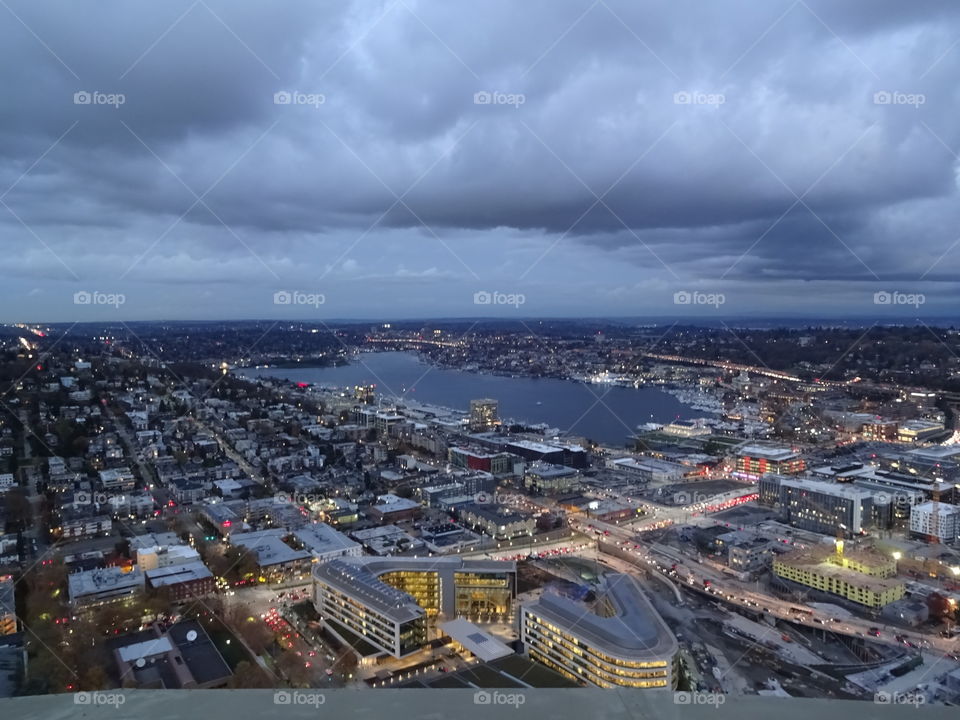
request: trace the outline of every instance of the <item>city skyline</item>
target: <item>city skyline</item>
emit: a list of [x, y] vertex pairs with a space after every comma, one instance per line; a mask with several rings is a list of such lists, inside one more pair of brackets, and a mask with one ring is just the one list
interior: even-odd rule
[[728, 317], [945, 318], [957, 301], [956, 112], [959, 8], [945, 1], [918, 4], [794, 2], [638, 7], [612, 2], [447, 8], [413, 1], [320, 8], [309, 2], [244, 7], [212, 1], [164, 5], [129, 5], [44, 12], [22, 1], [4, 4], [0, 72], [11, 98], [0, 117], [0, 226], [6, 255], [2, 270], [3, 322], [280, 319], [294, 320], [519, 317], [682, 317], [705, 322]]

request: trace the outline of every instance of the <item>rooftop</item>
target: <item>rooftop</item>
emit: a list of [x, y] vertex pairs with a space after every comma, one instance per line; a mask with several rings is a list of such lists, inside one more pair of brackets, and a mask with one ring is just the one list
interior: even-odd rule
[[211, 572], [201, 561], [197, 561], [177, 565], [173, 565], [145, 571], [145, 576], [153, 587], [160, 587], [178, 584], [184, 582], [200, 580], [213, 577]]
[[442, 631], [483, 662], [488, 662], [503, 657], [514, 654], [513, 650], [507, 645], [472, 623], [463, 618], [459, 618], [439, 625]]
[[588, 610], [583, 604], [551, 592], [544, 593], [537, 602], [525, 606], [525, 610], [553, 621], [575, 636], [581, 637], [594, 647], [608, 654], [628, 658], [661, 658], [675, 654], [678, 646], [675, 637], [645, 596], [636, 580], [628, 574], [611, 574], [606, 577], [601, 596], [613, 606], [614, 615], [602, 616]]
[[353, 548], [359, 548], [358, 544], [325, 523], [312, 523], [294, 532], [294, 536], [304, 545], [307, 550], [316, 555], [321, 555], [338, 551], [345, 552]]
[[314, 577], [339, 591], [359, 599], [365, 604], [399, 623], [419, 618], [424, 612], [411, 595], [392, 587], [379, 579], [380, 575], [389, 572], [403, 571], [422, 572], [437, 571], [516, 572], [516, 563], [511, 561], [475, 560], [456, 557], [430, 558], [404, 557], [344, 557], [314, 566]]
[[236, 533], [230, 536], [230, 544], [244, 547], [256, 554], [258, 565], [264, 567], [311, 559], [310, 553], [300, 550], [295, 550], [282, 540], [289, 533], [283, 529], [269, 529], [259, 531]]

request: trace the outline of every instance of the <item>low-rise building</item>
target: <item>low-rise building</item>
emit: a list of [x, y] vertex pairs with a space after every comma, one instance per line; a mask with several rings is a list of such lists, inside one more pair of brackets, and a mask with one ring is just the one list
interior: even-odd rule
[[727, 564], [730, 568], [739, 572], [753, 572], [768, 566], [772, 556], [773, 542], [754, 533], [739, 530], [722, 534], [716, 537], [715, 544], [718, 550], [726, 555]]
[[126, 600], [143, 590], [146, 577], [139, 568], [135, 566], [131, 568], [123, 567], [107, 567], [68, 574], [68, 593], [70, 602], [76, 607], [87, 607]]
[[131, 470], [127, 467], [118, 467], [100, 471], [99, 475], [101, 487], [106, 491], [113, 491], [128, 492], [134, 489], [136, 485], [136, 480]]
[[120, 684], [124, 686], [131, 684], [140, 689], [205, 689], [225, 686], [232, 674], [229, 666], [200, 623], [193, 620], [181, 620], [165, 631], [155, 625], [149, 629], [108, 641], [108, 646], [112, 651]]
[[380, 495], [377, 504], [370, 507], [369, 513], [372, 518], [380, 522], [396, 522], [416, 517], [422, 512], [422, 507], [418, 502], [391, 494]]
[[839, 596], [857, 604], [875, 608], [881, 608], [902, 598], [905, 593], [905, 584], [893, 578], [896, 574], [896, 561], [890, 556], [869, 548], [862, 548], [843, 553], [843, 543], [839, 542], [836, 550], [828, 546], [821, 546], [797, 551], [775, 558], [773, 562], [773, 573], [779, 578], [832, 595]]
[[765, 474], [770, 473], [789, 475], [801, 473], [807, 468], [805, 461], [798, 452], [789, 447], [777, 445], [770, 443], [755, 443], [742, 446], [736, 451], [735, 462], [735, 474], [746, 479], [755, 481]]
[[386, 525], [377, 527], [358, 530], [351, 533], [352, 537], [375, 555], [382, 556], [391, 555], [417, 549], [422, 546], [422, 542], [402, 529], [394, 525]]
[[524, 473], [524, 484], [526, 488], [534, 492], [545, 493], [569, 492], [579, 486], [580, 471], [566, 466], [542, 462], [533, 462], [526, 467]]
[[496, 539], [501, 540], [524, 536], [532, 536], [535, 531], [535, 520], [532, 515], [498, 504], [479, 504], [475, 503], [458, 508], [461, 521], [470, 526], [481, 530], [488, 535]]
[[216, 589], [216, 582], [212, 572], [199, 560], [181, 564], [167, 565], [144, 571], [146, 588], [163, 594], [175, 601], [180, 601], [190, 598], [201, 597], [214, 593]]
[[246, 548], [254, 554], [262, 577], [270, 581], [280, 581], [306, 573], [312, 561], [311, 553], [295, 549], [283, 541], [288, 534], [284, 529], [269, 529], [258, 531], [235, 533], [230, 536], [230, 544]]
[[295, 531], [294, 536], [299, 543], [303, 545], [305, 550], [311, 554], [315, 562], [325, 562], [343, 556], [360, 556], [362, 552], [362, 546], [325, 523], [312, 523]]
[[199, 552], [190, 546], [178, 544], [163, 546], [150, 546], [144, 547], [139, 545], [135, 548], [138, 567], [144, 571], [195, 562], [200, 560]]
[[524, 650], [531, 658], [578, 682], [604, 688], [623, 687], [671, 690], [677, 688], [679, 646], [676, 638], [645, 596], [636, 579], [626, 574], [607, 575], [599, 594], [598, 606], [592, 610], [583, 604], [547, 591], [537, 601], [522, 605], [520, 629]]

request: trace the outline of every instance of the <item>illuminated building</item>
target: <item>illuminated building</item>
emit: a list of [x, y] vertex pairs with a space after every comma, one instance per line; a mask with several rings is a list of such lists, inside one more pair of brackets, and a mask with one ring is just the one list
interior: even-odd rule
[[780, 578], [830, 594], [839, 596], [858, 604], [870, 607], [880, 608], [905, 596], [905, 585], [894, 578], [896, 574], [896, 560], [872, 548], [861, 548], [844, 553], [842, 541], [835, 550], [830, 547], [820, 547], [794, 552], [775, 559], [773, 563], [774, 574]]
[[476, 431], [480, 431], [489, 430], [499, 424], [498, 411], [498, 401], [494, 399], [475, 399], [470, 401], [470, 414], [469, 425], [471, 430]]
[[514, 473], [514, 465], [517, 461], [516, 457], [508, 453], [491, 453], [460, 447], [450, 447], [447, 452], [449, 462], [456, 467], [485, 472], [495, 476], [510, 475]]
[[499, 504], [487, 504], [473, 503], [459, 507], [459, 515], [461, 522], [475, 529], [481, 530], [488, 535], [499, 540], [507, 540], [517, 537], [534, 535], [536, 524], [535, 518], [530, 514]]
[[767, 474], [759, 480], [760, 503], [778, 508], [782, 519], [794, 527], [824, 534], [834, 534], [839, 525], [843, 525], [847, 534], [858, 535], [866, 528], [874, 526], [873, 502], [875, 494], [869, 490], [846, 483], [834, 483], [808, 478], [793, 478]]
[[676, 689], [678, 677], [678, 644], [675, 637], [644, 595], [636, 580], [627, 574], [607, 575], [597, 607], [600, 612], [592, 612], [579, 603], [552, 593], [544, 593], [537, 601], [521, 607], [521, 636], [525, 651], [531, 658], [576, 681], [604, 688], [618, 687]]
[[347, 643], [350, 634], [357, 636], [383, 653], [399, 658], [421, 650], [428, 640], [428, 631], [435, 623], [461, 617], [485, 621], [504, 620], [510, 616], [515, 590], [516, 565], [512, 562], [462, 559], [458, 557], [434, 558], [381, 558], [360, 557], [337, 559], [314, 567], [314, 603], [325, 627]]
[[800, 454], [787, 447], [772, 445], [751, 444], [741, 447], [737, 452], [735, 473], [747, 479], [756, 480], [763, 475], [768, 473], [785, 474], [796, 474], [804, 471], [806, 465]]
[[17, 620], [15, 606], [15, 586], [12, 576], [7, 575], [5, 576], [0, 576], [0, 636], [12, 634], [17, 632]]
[[138, 567], [126, 568], [113, 566], [68, 574], [68, 587], [70, 603], [75, 606], [92, 606], [111, 602], [127, 600], [143, 590], [146, 577]]
[[938, 503], [927, 502], [912, 507], [910, 517], [910, 531], [912, 535], [932, 540], [945, 544], [954, 544], [960, 537], [960, 507], [942, 502]]
[[912, 443], [926, 441], [946, 431], [943, 423], [927, 420], [910, 420], [900, 425], [897, 432], [897, 439], [901, 442], [908, 442]]

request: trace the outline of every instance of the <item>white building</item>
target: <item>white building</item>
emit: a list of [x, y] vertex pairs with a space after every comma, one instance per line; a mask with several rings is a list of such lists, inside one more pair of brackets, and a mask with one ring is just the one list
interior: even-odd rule
[[909, 527], [911, 533], [928, 537], [936, 536], [939, 543], [954, 544], [960, 537], [960, 507], [945, 503], [938, 503], [938, 511], [935, 516], [933, 501], [915, 505], [911, 510]]
[[124, 600], [134, 595], [144, 588], [145, 576], [137, 566], [130, 570], [119, 567], [109, 567], [69, 574], [68, 579], [69, 601], [74, 605], [89, 606]]
[[294, 534], [295, 538], [304, 546], [305, 550], [311, 553], [317, 562], [325, 562], [342, 556], [361, 556], [363, 546], [324, 523], [312, 523], [298, 530]]
[[184, 545], [172, 545], [170, 546], [157, 546], [142, 548], [137, 548], [137, 565], [144, 571], [153, 570], [201, 560], [197, 549]]

